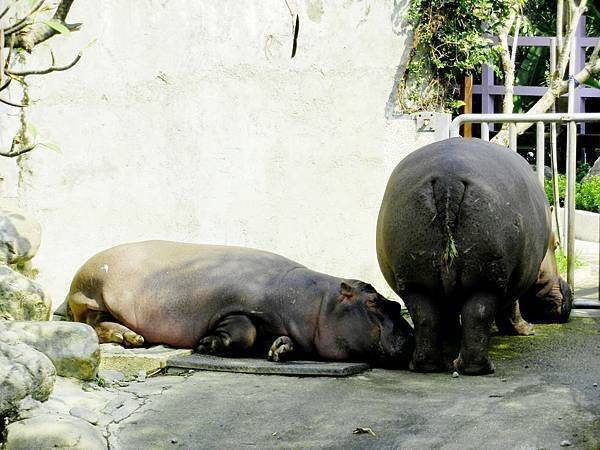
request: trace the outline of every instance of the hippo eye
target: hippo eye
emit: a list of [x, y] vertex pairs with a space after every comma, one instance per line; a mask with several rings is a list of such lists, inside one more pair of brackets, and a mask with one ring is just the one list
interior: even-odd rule
[[365, 303], [368, 308], [370, 308], [374, 309], [379, 307], [379, 305], [378, 300], [376, 295], [368, 295], [365, 300]]

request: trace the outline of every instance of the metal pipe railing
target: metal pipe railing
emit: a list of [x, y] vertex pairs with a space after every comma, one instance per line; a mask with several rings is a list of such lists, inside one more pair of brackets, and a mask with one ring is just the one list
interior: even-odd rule
[[[545, 148], [544, 123], [551, 123], [551, 131], [553, 183], [556, 187], [557, 180], [555, 147], [556, 133], [554, 124], [559, 123], [568, 124], [567, 167], [567, 184], [563, 232], [567, 235], [565, 240], [561, 240], [566, 251], [567, 261], [567, 281], [574, 291], [574, 284], [575, 234], [574, 230], [575, 222], [575, 198], [577, 122], [600, 122], [600, 113], [542, 113], [538, 114], [466, 114], [458, 116], [450, 124], [450, 137], [458, 137], [461, 125], [465, 123], [481, 123], [481, 138], [489, 141], [489, 123], [509, 123], [509, 146], [515, 151], [517, 147], [516, 123], [536, 123], [536, 169], [538, 178], [543, 186]], [[555, 188], [555, 204], [558, 208], [558, 195]], [[600, 285], [599, 287], [599, 300], [600, 298]], [[570, 84], [574, 83], [572, 78]], [[572, 93], [570, 101], [572, 103]]]
[[600, 121], [600, 113], [577, 113], [573, 114], [563, 113], [543, 113], [539, 114], [466, 114], [458, 116], [451, 122], [450, 129], [450, 137], [456, 137], [460, 135], [459, 131], [461, 125], [467, 122], [472, 123], [533, 123], [537, 122], [554, 123], [585, 122], [591, 122]]
[[536, 172], [538, 179], [541, 184], [542, 188], [544, 187], [544, 180], [545, 152], [544, 129], [544, 122], [537, 122], [536, 125]]

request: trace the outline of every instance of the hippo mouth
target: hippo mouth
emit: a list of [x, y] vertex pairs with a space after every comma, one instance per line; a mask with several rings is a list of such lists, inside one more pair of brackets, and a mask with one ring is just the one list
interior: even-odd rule
[[401, 337], [398, 337], [391, 346], [391, 349], [386, 345], [380, 342], [376, 357], [372, 364], [378, 367], [389, 369], [407, 369], [412, 356], [415, 344], [414, 334], [411, 333]]
[[522, 297], [519, 303], [523, 317], [529, 322], [538, 323], [566, 323], [569, 319], [572, 307], [572, 295], [570, 287], [566, 281], [559, 276], [533, 295], [529, 293]]

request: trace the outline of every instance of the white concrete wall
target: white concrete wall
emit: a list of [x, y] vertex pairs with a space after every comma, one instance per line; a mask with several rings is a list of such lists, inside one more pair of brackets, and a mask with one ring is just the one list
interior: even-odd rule
[[[39, 281], [48, 288], [56, 306], [63, 300], [74, 272], [92, 254], [121, 242], [148, 239], [160, 239], [249, 246], [277, 252], [323, 272], [370, 281], [384, 294], [392, 293], [379, 273], [375, 252], [375, 226], [381, 198], [390, 171], [405, 154], [435, 139], [433, 133], [417, 133], [414, 119], [392, 117], [389, 100], [408, 49], [405, 24], [401, 20], [407, 1], [375, 0], [287, 0], [298, 7], [300, 22], [297, 56], [291, 60], [292, 22], [285, 0], [218, 0], [189, 1], [179, 0], [93, 1], [76, 0], [69, 16], [71, 22], [84, 22], [84, 28], [68, 38], [56, 37], [53, 44], [64, 62], [95, 37], [97, 43], [86, 51], [80, 63], [69, 71], [31, 79], [31, 96], [37, 101], [30, 114], [41, 140], [61, 145], [62, 155], [40, 148], [30, 154], [20, 187], [14, 183], [14, 161], [2, 160], [1, 170], [6, 176], [2, 196], [17, 198], [17, 203], [40, 220], [45, 235], [34, 263], [40, 270]], [[2, 139], [10, 137], [4, 128]]]

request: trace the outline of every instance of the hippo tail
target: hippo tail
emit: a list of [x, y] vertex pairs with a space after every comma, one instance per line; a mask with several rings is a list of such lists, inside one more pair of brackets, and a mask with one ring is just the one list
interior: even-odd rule
[[440, 227], [442, 239], [440, 257], [440, 274], [442, 283], [445, 293], [449, 293], [455, 288], [457, 277], [457, 258], [459, 255], [456, 243], [456, 233], [460, 211], [466, 190], [466, 183], [458, 179], [450, 177], [451, 178], [435, 178], [431, 181], [437, 221]]

